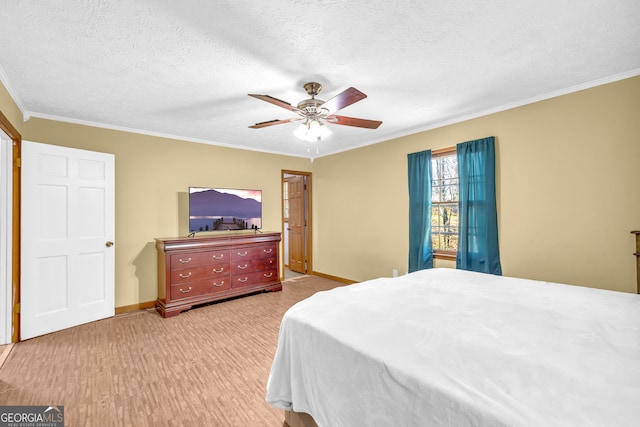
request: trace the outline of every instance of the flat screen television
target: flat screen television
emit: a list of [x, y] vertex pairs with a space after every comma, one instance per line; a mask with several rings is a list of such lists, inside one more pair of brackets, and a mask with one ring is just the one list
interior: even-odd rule
[[209, 187], [189, 187], [189, 229], [191, 233], [197, 232], [242, 230], [251, 229], [258, 230], [262, 228], [262, 190], [217, 188]]

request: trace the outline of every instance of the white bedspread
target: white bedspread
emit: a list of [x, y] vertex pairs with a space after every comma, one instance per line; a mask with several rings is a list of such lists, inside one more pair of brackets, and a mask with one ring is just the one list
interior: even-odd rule
[[392, 426], [640, 426], [640, 295], [487, 275], [450, 269], [431, 269], [396, 278], [377, 279], [318, 293], [290, 308], [282, 320], [278, 345], [267, 387], [267, 401], [275, 407], [309, 413], [321, 427]]

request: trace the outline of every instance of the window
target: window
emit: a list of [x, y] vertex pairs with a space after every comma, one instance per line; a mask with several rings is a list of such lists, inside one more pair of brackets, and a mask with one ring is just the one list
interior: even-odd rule
[[432, 171], [432, 242], [434, 255], [455, 256], [458, 246], [459, 215], [458, 211], [459, 191], [458, 166], [456, 148], [450, 148], [433, 152], [431, 161]]
[[498, 237], [495, 180], [495, 137], [490, 137], [460, 143], [453, 147], [441, 150], [427, 150], [408, 154], [409, 224], [409, 272], [433, 267], [433, 258], [456, 259], [456, 268], [499, 275], [501, 271]]

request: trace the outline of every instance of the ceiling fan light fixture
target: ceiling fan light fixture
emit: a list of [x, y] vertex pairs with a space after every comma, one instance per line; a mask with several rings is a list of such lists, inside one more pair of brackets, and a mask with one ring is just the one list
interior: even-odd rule
[[300, 124], [295, 130], [293, 133], [294, 133], [294, 135], [300, 139], [305, 140], [306, 135], [308, 130], [308, 128], [306, 124]]
[[332, 133], [327, 126], [322, 123], [316, 119], [312, 119], [302, 124], [294, 131], [294, 135], [299, 138], [308, 142], [314, 142], [325, 139]]

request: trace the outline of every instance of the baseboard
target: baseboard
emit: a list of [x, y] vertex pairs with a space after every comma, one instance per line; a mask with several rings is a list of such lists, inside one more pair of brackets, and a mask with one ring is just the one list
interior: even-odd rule
[[357, 283], [359, 282], [348, 279], [319, 272], [315, 271], [314, 271], [310, 273], [310, 274], [327, 279], [336, 281], [347, 284], [352, 284]]
[[154, 301], [144, 302], [141, 303], [124, 306], [118, 307], [115, 308], [115, 314], [117, 315], [133, 311], [140, 310], [145, 310], [149, 308], [153, 308], [155, 305], [155, 299]]

